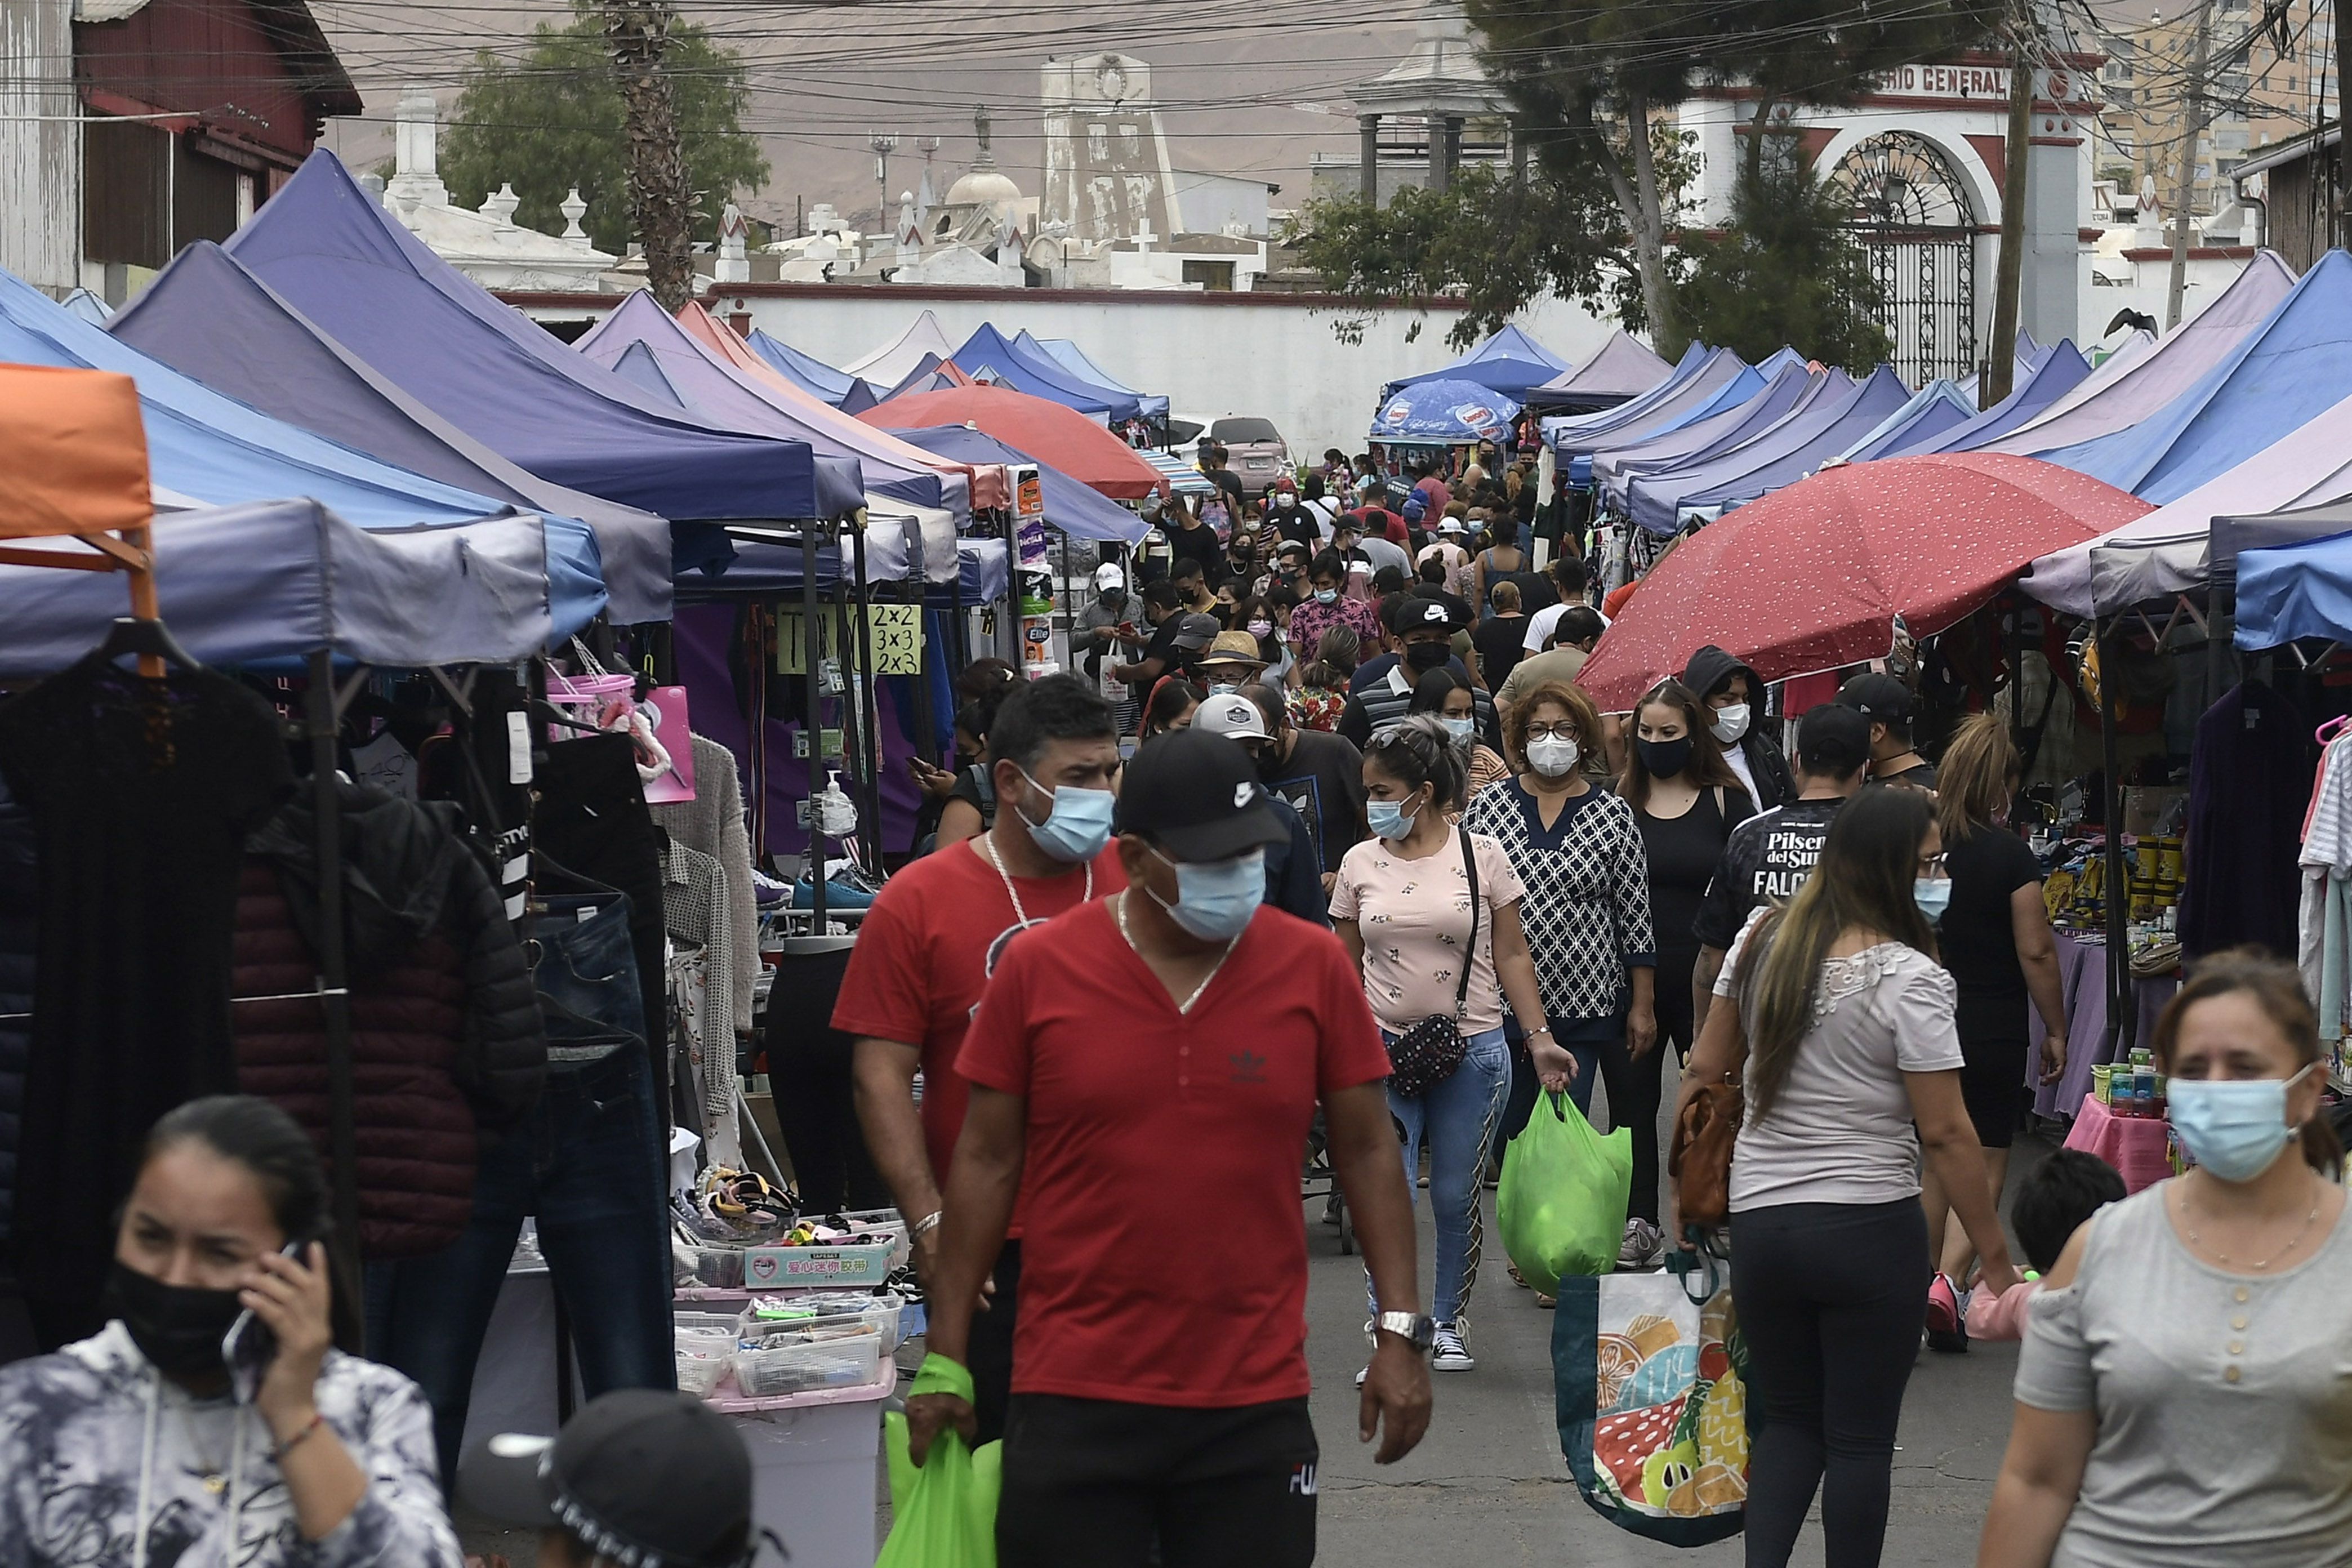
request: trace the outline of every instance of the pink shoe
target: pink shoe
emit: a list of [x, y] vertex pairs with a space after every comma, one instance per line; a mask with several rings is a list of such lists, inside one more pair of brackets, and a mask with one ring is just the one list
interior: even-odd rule
[[1938, 1271], [1933, 1278], [1927, 1291], [1926, 1316], [1927, 1341], [1929, 1349], [1945, 1353], [1966, 1353], [1968, 1341], [1956, 1289], [1947, 1276]]

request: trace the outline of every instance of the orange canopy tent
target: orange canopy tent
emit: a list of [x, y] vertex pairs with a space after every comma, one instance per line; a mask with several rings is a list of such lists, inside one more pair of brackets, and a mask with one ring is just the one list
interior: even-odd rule
[[[0, 539], [72, 538], [89, 547], [89, 551], [0, 547], [0, 563], [129, 573], [131, 615], [142, 622], [159, 620], [149, 532], [153, 509], [145, 434], [136, 384], [130, 376], [94, 370], [0, 364]], [[161, 660], [142, 654], [142, 674], [163, 675]]]
[[997, 385], [978, 384], [893, 397], [856, 416], [863, 422], [887, 428], [914, 429], [944, 425], [968, 425], [1115, 500], [1138, 500], [1168, 489], [1166, 479], [1104, 426], [1065, 405]]

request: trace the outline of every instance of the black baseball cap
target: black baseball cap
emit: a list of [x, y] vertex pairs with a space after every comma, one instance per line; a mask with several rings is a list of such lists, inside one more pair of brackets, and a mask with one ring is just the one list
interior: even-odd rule
[[1190, 612], [1181, 616], [1172, 639], [1174, 647], [1186, 651], [1197, 651], [1208, 647], [1223, 629], [1214, 616], [1201, 612]]
[[1798, 740], [1799, 759], [1807, 773], [1819, 777], [1846, 777], [1868, 763], [1870, 719], [1855, 708], [1837, 703], [1818, 705], [1807, 712], [1800, 722]]
[[1901, 721], [1913, 716], [1916, 702], [1911, 691], [1902, 681], [1890, 675], [1874, 671], [1856, 675], [1843, 683], [1836, 693], [1835, 703], [1859, 712], [1877, 722]]
[[488, 1438], [464, 1458], [459, 1468], [460, 1494], [481, 1512], [510, 1524], [568, 1529], [602, 1558], [640, 1568], [740, 1568], [754, 1554], [752, 1466], [743, 1441], [729, 1420], [692, 1395], [667, 1391], [631, 1389], [608, 1392], [583, 1405], [555, 1438], [508, 1433]]
[[1253, 758], [1235, 741], [1195, 728], [1164, 733], [1137, 752], [1123, 771], [1115, 819], [1116, 832], [1139, 834], [1166, 850], [1171, 858], [1199, 862], [1226, 860], [1257, 847], [1288, 841], [1288, 832], [1271, 809]]

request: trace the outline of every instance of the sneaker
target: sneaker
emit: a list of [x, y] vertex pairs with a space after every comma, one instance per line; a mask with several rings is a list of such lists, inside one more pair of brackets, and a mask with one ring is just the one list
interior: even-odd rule
[[1473, 1369], [1475, 1364], [1456, 1325], [1449, 1322], [1436, 1325], [1431, 1365], [1433, 1371], [1465, 1371]]
[[1965, 1353], [1969, 1346], [1958, 1295], [1948, 1277], [1938, 1272], [1934, 1277], [1928, 1289], [1926, 1316], [1927, 1344], [1929, 1349], [1941, 1353]]
[[1361, 1388], [1367, 1381], [1369, 1371], [1369, 1364], [1355, 1374], [1354, 1384], [1357, 1388]]
[[1643, 1269], [1654, 1266], [1663, 1249], [1662, 1236], [1657, 1226], [1646, 1219], [1637, 1217], [1627, 1220], [1618, 1258], [1618, 1267], [1626, 1269]]

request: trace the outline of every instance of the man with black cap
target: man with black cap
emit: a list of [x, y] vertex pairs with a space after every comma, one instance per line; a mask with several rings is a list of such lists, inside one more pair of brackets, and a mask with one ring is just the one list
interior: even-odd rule
[[1383, 1086], [1391, 1066], [1355, 971], [1335, 936], [1263, 905], [1265, 847], [1281, 834], [1248, 756], [1232, 741], [1194, 729], [1164, 735], [1129, 763], [1116, 818], [1129, 889], [1010, 942], [958, 1059], [974, 1091], [949, 1181], [939, 1277], [929, 1294], [930, 1353], [907, 1405], [910, 1451], [919, 1461], [942, 1430], [972, 1428], [962, 1365], [976, 1299], [1019, 1194], [1024, 1223], [1024, 1294], [996, 1539], [1002, 1568], [1141, 1568], [1157, 1540], [1164, 1568], [1302, 1568], [1314, 1558], [1318, 1453], [1304, 1350], [1307, 1256], [1297, 1168], [1318, 1102], [1381, 1312], [1360, 1405], [1360, 1439], [1381, 1436], [1378, 1463], [1402, 1458], [1427, 1427], [1431, 1324], [1416, 1297], [1414, 1230]]
[[746, 1447], [731, 1422], [691, 1394], [640, 1389], [612, 1391], [583, 1405], [555, 1437], [509, 1434], [490, 1436], [464, 1458], [459, 1466], [459, 1493], [477, 1510], [504, 1523], [541, 1528], [539, 1568], [743, 1568], [761, 1544], [754, 1533], [752, 1469]]
[[1902, 680], [1884, 672], [1871, 671], [1852, 677], [1840, 687], [1834, 701], [1863, 715], [1870, 722], [1870, 783], [1935, 792], [1937, 771], [1914, 749], [1911, 726], [1916, 709], [1916, 697]]
[[1799, 725], [1800, 792], [1794, 801], [1748, 819], [1731, 832], [1693, 927], [1701, 947], [1693, 973], [1695, 1030], [1703, 1026], [1727, 952], [1751, 911], [1764, 902], [1785, 903], [1810, 877], [1838, 810], [1861, 788], [1869, 763], [1870, 724], [1852, 708], [1825, 703], [1808, 711]]
[[1350, 681], [1350, 700], [1339, 721], [1339, 731], [1361, 749], [1378, 731], [1402, 720], [1408, 712], [1418, 680], [1433, 669], [1446, 668], [1471, 689], [1480, 733], [1492, 744], [1496, 735], [1492, 697], [1474, 680], [1466, 665], [1452, 652], [1452, 638], [1470, 623], [1469, 606], [1461, 599], [1443, 595], [1434, 597], [1405, 596], [1395, 603], [1390, 630], [1401, 651], [1380, 655], [1362, 663]]

